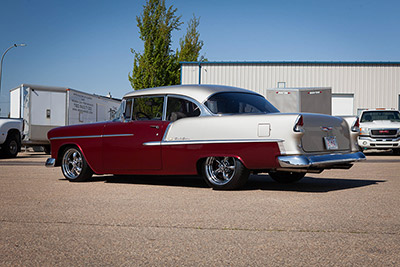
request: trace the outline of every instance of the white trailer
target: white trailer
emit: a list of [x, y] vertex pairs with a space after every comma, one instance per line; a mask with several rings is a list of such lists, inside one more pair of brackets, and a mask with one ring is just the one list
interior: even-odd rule
[[22, 84], [10, 91], [10, 118], [22, 118], [24, 122], [22, 145], [29, 146], [42, 146], [49, 148], [49, 142], [47, 138], [47, 132], [51, 129], [56, 127], [77, 124], [97, 122], [111, 120], [120, 104], [120, 100], [102, 96], [90, 94], [69, 88], [26, 84]]
[[327, 87], [316, 87], [314, 88], [274, 88], [266, 90], [266, 98], [277, 108], [282, 112], [287, 113], [307, 112], [310, 113], [318, 113], [330, 115], [332, 114], [332, 97], [331, 88]]

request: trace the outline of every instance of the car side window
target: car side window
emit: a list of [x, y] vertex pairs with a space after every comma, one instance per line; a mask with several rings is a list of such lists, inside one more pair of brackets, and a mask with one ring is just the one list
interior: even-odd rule
[[124, 118], [126, 120], [131, 120], [132, 112], [132, 104], [133, 100], [131, 99], [127, 99], [126, 101], [126, 105], [125, 109]]
[[192, 102], [182, 98], [172, 97], [168, 96], [167, 106], [167, 110], [166, 119], [170, 121], [175, 121], [182, 118], [191, 117], [196, 117], [200, 115], [200, 110], [198, 106], [196, 104]]
[[133, 113], [132, 120], [162, 120], [164, 100], [164, 96], [161, 96], [157, 97], [137, 97], [133, 99]]

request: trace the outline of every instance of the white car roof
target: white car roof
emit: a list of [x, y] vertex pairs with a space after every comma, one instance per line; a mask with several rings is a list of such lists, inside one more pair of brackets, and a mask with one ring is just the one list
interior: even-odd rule
[[238, 92], [255, 94], [260, 95], [253, 91], [235, 87], [216, 85], [175, 85], [173, 86], [168, 86], [137, 90], [126, 94], [124, 98], [137, 96], [158, 95], [163, 95], [167, 94], [176, 95], [180, 95], [189, 97], [201, 103], [202, 103], [206, 100], [212, 95], [216, 93], [223, 92]]

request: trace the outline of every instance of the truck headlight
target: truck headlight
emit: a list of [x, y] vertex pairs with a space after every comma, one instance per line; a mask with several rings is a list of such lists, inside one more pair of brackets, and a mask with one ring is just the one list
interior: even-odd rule
[[366, 127], [360, 127], [360, 135], [369, 135], [369, 129]]

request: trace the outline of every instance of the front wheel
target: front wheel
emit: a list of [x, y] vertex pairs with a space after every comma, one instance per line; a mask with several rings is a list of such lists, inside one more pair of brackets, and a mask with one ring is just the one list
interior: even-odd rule
[[292, 183], [296, 182], [300, 180], [304, 177], [306, 173], [302, 172], [291, 172], [277, 171], [275, 172], [269, 172], [269, 176], [274, 180], [277, 182], [282, 183]]
[[61, 168], [62, 166], [62, 172], [65, 178], [71, 182], [79, 182], [86, 181], [92, 177], [93, 172], [87, 163], [82, 153], [78, 148], [74, 147], [70, 147], [65, 150], [63, 154]]
[[221, 190], [226, 190], [237, 189], [243, 186], [247, 181], [250, 173], [241, 162], [241, 161], [233, 157], [209, 157], [204, 161], [202, 169], [204, 178], [207, 184], [214, 189]]
[[396, 148], [398, 149], [393, 149], [393, 154], [396, 155], [400, 155], [400, 149]]

